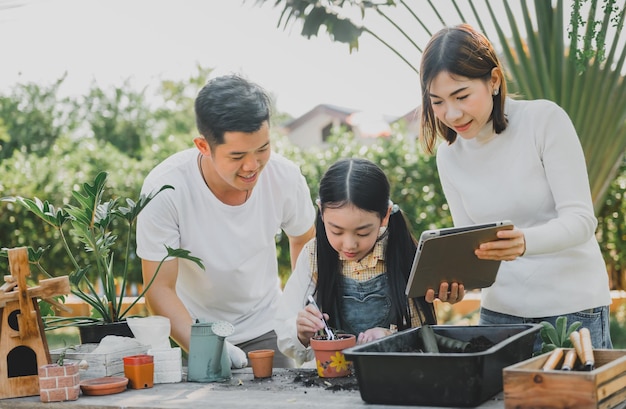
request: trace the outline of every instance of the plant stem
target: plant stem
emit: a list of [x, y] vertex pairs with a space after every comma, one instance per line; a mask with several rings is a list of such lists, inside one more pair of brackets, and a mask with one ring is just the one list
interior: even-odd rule
[[[123, 273], [122, 275], [123, 279], [121, 284], [120, 293], [118, 300], [118, 305], [115, 311], [121, 311], [123, 307], [123, 301], [125, 294], [127, 278], [127, 274], [130, 254], [130, 244], [132, 236], [132, 229], [133, 225], [131, 221], [128, 221], [128, 229], [126, 241], [125, 256], [124, 260]], [[125, 316], [126, 311], [119, 315], [116, 319], [120, 319]]]

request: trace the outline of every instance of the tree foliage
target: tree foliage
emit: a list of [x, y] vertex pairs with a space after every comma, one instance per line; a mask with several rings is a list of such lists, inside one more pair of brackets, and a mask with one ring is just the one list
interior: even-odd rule
[[[286, 27], [299, 21], [302, 25], [301, 34], [308, 37], [316, 35], [324, 28], [333, 40], [348, 43], [350, 50], [358, 48], [358, 40], [363, 33], [373, 36], [417, 73], [422, 48], [433, 33], [445, 26], [466, 22], [477, 27], [501, 48], [501, 53], [507, 66], [511, 90], [528, 99], [549, 99], [563, 107], [569, 114], [577, 130], [586, 158], [595, 211], [599, 213], [608, 193], [608, 187], [619, 171], [626, 148], [626, 83], [624, 75], [626, 55], [624, 24], [626, 13], [626, 0], [572, 0], [566, 1], [520, 0], [517, 7], [507, 0], [498, 1], [444, 0], [439, 1], [371, 0], [275, 0], [274, 5], [283, 9], [278, 25]], [[386, 38], [376, 33], [373, 27], [379, 28], [392, 27], [394, 33]], [[261, 5], [268, 0], [255, 0]]]
[[77, 105], [77, 109], [83, 110], [82, 116], [89, 126], [88, 136], [112, 145], [122, 152], [126, 152], [129, 156], [139, 158], [142, 147], [148, 144], [153, 136], [149, 133], [155, 128], [153, 123], [156, 119], [146, 101], [145, 89], [136, 91], [132, 88], [127, 80], [124, 84], [107, 89], [92, 87], [89, 92]]
[[13, 88], [11, 95], [0, 95], [0, 159], [10, 158], [16, 150], [22, 150], [27, 153], [41, 156], [46, 154], [60, 136], [72, 130], [76, 125], [75, 115], [69, 98], [60, 98], [58, 90], [66, 77], [62, 77], [49, 86], [43, 86], [33, 83], [19, 84]]
[[[13, 134], [4, 132], [0, 123], [0, 139], [10, 141], [15, 146], [11, 155], [0, 160], [0, 197], [16, 196], [45, 198], [57, 208], [67, 205], [79, 183], [92, 179], [101, 171], [108, 171], [107, 191], [122, 197], [138, 197], [144, 177], [152, 168], [170, 154], [192, 146], [192, 138], [197, 134], [192, 108], [194, 99], [210, 70], [199, 70], [198, 76], [179, 82], [165, 81], [156, 92], [157, 103], [149, 104], [144, 93], [132, 94], [137, 98], [133, 107], [123, 103], [125, 97], [109, 101], [114, 105], [120, 100], [120, 105], [111, 109], [120, 113], [119, 118], [131, 118], [133, 112], [144, 112], [144, 136], [136, 150], [126, 151], [112, 142], [120, 139], [116, 127], [111, 127], [97, 139], [90, 133], [92, 116], [81, 116], [85, 111], [77, 109], [72, 123], [63, 126], [51, 144], [45, 148], [40, 145], [36, 155], [27, 143], [12, 139], [16, 135], [26, 134], [31, 126], [38, 127], [43, 123], [14, 122]], [[389, 177], [392, 188], [391, 198], [405, 213], [415, 234], [429, 228], [450, 226], [452, 222], [439, 182], [434, 157], [424, 154], [418, 144], [403, 137], [406, 133], [401, 125], [395, 125], [390, 138], [380, 138], [369, 144], [359, 143], [350, 132], [341, 129], [331, 136], [328, 146], [302, 151], [276, 132], [277, 127], [273, 127], [272, 141], [273, 149], [299, 164], [311, 190], [312, 200], [316, 197], [321, 176], [332, 163], [343, 157], [364, 157], [378, 163]], [[33, 220], [22, 207], [0, 201], [0, 248], [27, 246], [35, 248], [51, 246], [45, 253], [46, 263], [54, 275], [70, 272], [72, 266], [58, 240], [55, 230]], [[624, 258], [626, 254], [626, 205], [623, 199], [626, 186], [626, 166], [622, 166], [618, 177], [609, 185], [607, 198], [599, 215], [600, 225], [598, 234], [614, 289], [626, 289], [626, 267]], [[33, 113], [33, 117], [48, 118], [46, 124], [65, 118], [81, 99], [60, 99], [54, 91], [49, 99], [58, 101], [53, 108], [43, 104], [44, 113]], [[6, 106], [23, 106], [28, 104], [31, 95], [40, 95], [49, 91], [48, 87], [31, 84], [32, 94], [16, 92], [25, 86], [18, 84], [10, 96], [0, 95]], [[291, 273], [287, 237], [277, 236], [280, 274], [285, 278]], [[141, 283], [140, 261], [132, 253], [128, 268], [130, 281]], [[8, 271], [8, 262], [0, 256], [0, 270]], [[121, 255], [115, 255], [114, 265], [124, 265]], [[91, 95], [107, 94], [112, 90], [92, 91]], [[76, 237], [68, 237], [74, 246], [80, 245]], [[282, 117], [280, 113], [275, 113], [272, 124]]]
[[[45, 198], [57, 208], [66, 205], [82, 181], [93, 179], [101, 170], [109, 172], [108, 183], [112, 192], [121, 197], [138, 197], [143, 179], [152, 168], [163, 159], [176, 151], [189, 147], [195, 124], [191, 115], [186, 131], [179, 129], [178, 136], [164, 133], [176, 122], [168, 120], [163, 107], [158, 110], [148, 102], [145, 93], [121, 86], [102, 90], [94, 86], [83, 98], [58, 98], [58, 89], [64, 79], [62, 78], [51, 88], [28, 83], [30, 93], [20, 92], [26, 86], [18, 84], [11, 95], [0, 97], [6, 106], [27, 106], [32, 100], [31, 95], [47, 94], [50, 101], [57, 101], [52, 110], [47, 106], [40, 112], [29, 116], [46, 119], [41, 121], [14, 120], [15, 125], [5, 138], [12, 147], [12, 155], [0, 161], [0, 197], [17, 196]], [[55, 276], [61, 273], [53, 270], [71, 269], [72, 264], [60, 243], [54, 229], [34, 222], [23, 209], [10, 203], [3, 203], [0, 212], [0, 248], [24, 246], [49, 248], [46, 256]], [[74, 112], [72, 125], [64, 127], [46, 147], [38, 143], [36, 156], [30, 139], [20, 140], [21, 136], [39, 128], [48, 129], [50, 123], [65, 118], [61, 113], [55, 119], [55, 113]], [[140, 262], [133, 252], [128, 275], [132, 282], [141, 282]], [[192, 86], [200, 80], [190, 81], [188, 101], [196, 97]], [[114, 254], [115, 265], [125, 265], [121, 254]], [[76, 237], [69, 237], [75, 247], [80, 245]], [[6, 267], [6, 260], [0, 259], [0, 268]], [[205, 81], [206, 71], [197, 73]], [[25, 113], [18, 111], [13, 114], [18, 118]], [[130, 134], [135, 142], [125, 140]]]

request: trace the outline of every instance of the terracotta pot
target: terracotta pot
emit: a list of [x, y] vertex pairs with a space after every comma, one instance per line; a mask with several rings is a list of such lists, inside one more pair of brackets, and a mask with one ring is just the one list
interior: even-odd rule
[[128, 387], [134, 389], [152, 388], [154, 383], [154, 360], [152, 355], [144, 354], [130, 356], [124, 357], [123, 356], [124, 370], [125, 377], [129, 379]]
[[315, 353], [316, 365], [319, 377], [343, 377], [352, 374], [352, 362], [347, 361], [342, 351], [345, 349], [356, 345], [356, 339], [355, 335], [349, 334], [338, 334], [334, 340], [328, 340], [324, 338], [316, 337], [312, 338], [310, 342], [311, 346]]
[[252, 365], [253, 373], [255, 378], [267, 378], [272, 376], [273, 364], [273, 360], [275, 351], [270, 349], [266, 349], [262, 350], [256, 350], [248, 352], [248, 357], [251, 367]]

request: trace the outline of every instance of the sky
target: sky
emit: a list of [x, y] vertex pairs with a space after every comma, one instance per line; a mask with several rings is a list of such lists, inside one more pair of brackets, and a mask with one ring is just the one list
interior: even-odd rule
[[95, 82], [102, 88], [121, 85], [128, 79], [136, 87], [155, 86], [163, 79], [183, 80], [197, 73], [197, 66], [214, 69], [212, 76], [230, 73], [238, 73], [261, 85], [273, 95], [278, 110], [297, 117], [321, 104], [331, 104], [358, 110], [394, 116], [404, 115], [419, 106], [419, 79], [417, 74], [396, 56], [371, 37], [362, 35], [358, 52], [349, 53], [348, 45], [332, 42], [325, 33], [310, 39], [300, 36], [300, 25], [285, 29], [277, 27], [281, 8], [273, 8], [273, 0], [261, 8], [252, 0], [96, 0], [0, 0], [0, 93], [7, 93], [18, 83], [50, 84], [67, 72], [62, 91], [68, 94], [81, 95]]

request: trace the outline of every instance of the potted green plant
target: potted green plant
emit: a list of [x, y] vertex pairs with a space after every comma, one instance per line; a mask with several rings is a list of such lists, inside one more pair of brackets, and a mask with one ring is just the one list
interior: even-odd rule
[[[108, 173], [100, 172], [95, 178], [93, 184], [84, 183], [80, 189], [71, 193], [77, 204], [69, 204], [58, 208], [47, 202], [37, 198], [29, 199], [18, 196], [4, 197], [2, 201], [19, 204], [56, 230], [64, 248], [72, 264], [66, 271], [70, 269], [69, 276], [71, 293], [86, 303], [91, 307], [91, 316], [64, 317], [48, 316], [43, 317], [47, 330], [68, 326], [77, 326], [81, 329], [94, 324], [113, 324], [122, 322], [126, 324], [125, 320], [131, 309], [143, 296], [150, 287], [165, 260], [170, 257], [188, 259], [203, 267], [200, 259], [191, 255], [188, 250], [167, 248], [167, 255], [162, 259], [152, 280], [145, 284], [140, 294], [127, 306], [123, 305], [126, 289], [132, 245], [132, 234], [138, 215], [156, 195], [167, 189], [174, 189], [168, 184], [149, 194], [141, 195], [137, 202], [129, 198], [115, 198], [107, 201], [103, 199]], [[30, 262], [45, 276], [53, 277], [41, 262], [45, 249], [28, 248]], [[121, 269], [113, 263], [115, 252], [122, 252], [124, 263]], [[100, 281], [102, 285], [102, 292], [97, 291], [90, 277]], [[68, 239], [68, 233], [73, 236], [80, 242], [78, 246]], [[0, 254], [6, 256], [5, 249]], [[120, 284], [118, 293], [116, 283]]]
[[73, 347], [63, 348], [56, 363], [47, 364], [40, 366], [38, 370], [40, 397], [42, 402], [55, 402], [73, 400], [79, 399], [80, 386], [79, 363], [68, 363], [64, 361], [66, 353], [68, 349], [73, 349]]

